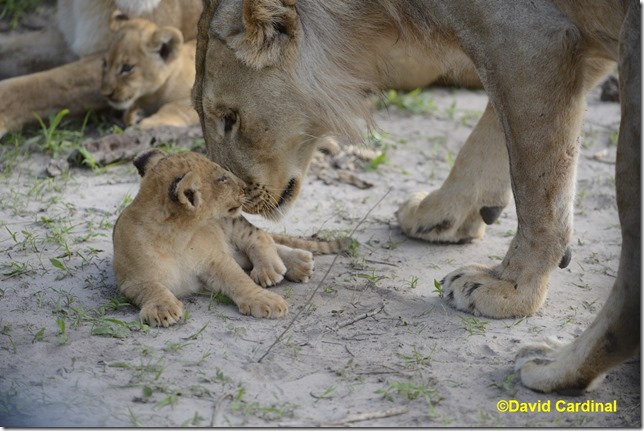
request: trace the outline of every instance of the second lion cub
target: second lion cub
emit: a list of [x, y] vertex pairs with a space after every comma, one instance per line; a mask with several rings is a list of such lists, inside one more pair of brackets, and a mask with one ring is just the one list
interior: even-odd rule
[[111, 19], [112, 39], [104, 58], [101, 85], [101, 93], [113, 108], [124, 111], [123, 121], [127, 127], [137, 125], [143, 129], [161, 126], [188, 126], [198, 124], [199, 118], [191, 104], [190, 93], [195, 77], [195, 61], [196, 41], [185, 42], [180, 31], [172, 27], [159, 27], [153, 22], [143, 19], [131, 19], [117, 9]]
[[[159, 149], [152, 149], [138, 155], [134, 162], [142, 178], [139, 192], [133, 201], [120, 215], [115, 225], [113, 235], [114, 254], [113, 267], [119, 289], [130, 301], [141, 309], [140, 318], [154, 326], [171, 326], [183, 317], [183, 305], [177, 297], [208, 290], [224, 293], [236, 303], [241, 313], [258, 317], [277, 318], [287, 315], [288, 303], [278, 294], [262, 288], [279, 283], [284, 278], [299, 282], [308, 281], [314, 266], [311, 250], [324, 253], [339, 252], [348, 245], [348, 240], [321, 242], [285, 237], [276, 235], [274, 240], [271, 235], [255, 227], [240, 214], [245, 197], [245, 184], [233, 174], [201, 155], [189, 152], [169, 156]], [[287, 246], [306, 247], [309, 251]], [[249, 276], [243, 269], [252, 269]]]

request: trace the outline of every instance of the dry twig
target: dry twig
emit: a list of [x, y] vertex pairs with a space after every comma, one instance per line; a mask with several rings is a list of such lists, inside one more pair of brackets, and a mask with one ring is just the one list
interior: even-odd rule
[[321, 426], [337, 427], [341, 427], [353, 422], [365, 421], [368, 420], [385, 418], [399, 415], [407, 413], [410, 410], [406, 407], [395, 407], [383, 411], [369, 412], [357, 414], [349, 415], [340, 421], [322, 424]]

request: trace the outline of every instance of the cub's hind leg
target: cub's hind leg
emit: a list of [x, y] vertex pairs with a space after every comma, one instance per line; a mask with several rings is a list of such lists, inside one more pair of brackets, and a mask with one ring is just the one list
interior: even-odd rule
[[147, 322], [151, 326], [160, 326], [167, 327], [173, 325], [181, 320], [183, 316], [183, 305], [167, 287], [161, 283], [156, 281], [139, 283], [128, 281], [119, 286], [119, 290], [131, 302], [140, 308], [140, 317], [143, 322]]
[[464, 243], [482, 237], [485, 232], [485, 226], [493, 223], [510, 201], [511, 195], [508, 155], [503, 134], [493, 108], [488, 104], [484, 113], [457, 156], [453, 168], [441, 188], [430, 193], [420, 192], [414, 194], [403, 203], [396, 213], [401, 229], [409, 236], [433, 242]]
[[292, 248], [281, 244], [276, 244], [277, 251], [287, 269], [285, 276], [288, 280], [296, 282], [301, 282], [305, 283], [309, 281], [314, 269], [314, 261], [313, 254], [309, 251], [296, 248]]

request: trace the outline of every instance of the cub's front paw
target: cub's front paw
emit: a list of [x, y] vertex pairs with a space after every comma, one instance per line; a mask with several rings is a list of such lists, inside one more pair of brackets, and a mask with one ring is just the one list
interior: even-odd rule
[[169, 299], [157, 301], [152, 301], [143, 305], [140, 312], [140, 317], [143, 322], [147, 322], [151, 326], [159, 326], [168, 327], [175, 324], [181, 320], [183, 316], [183, 305], [181, 301], [175, 298], [173, 299]]
[[288, 312], [288, 304], [280, 295], [267, 290], [259, 289], [253, 294], [246, 298], [242, 298], [238, 300], [238, 306], [241, 313], [245, 315], [252, 315], [253, 317], [268, 318], [277, 318], [284, 317]]
[[275, 255], [275, 259], [261, 263], [261, 265], [256, 265], [252, 270], [250, 274], [251, 277], [255, 282], [263, 287], [268, 287], [276, 285], [282, 281], [287, 271], [287, 268], [279, 257]]
[[293, 249], [287, 254], [281, 256], [287, 268], [285, 276], [288, 280], [296, 282], [302, 282], [304, 283], [309, 281], [314, 269], [314, 261], [313, 254], [309, 251], [298, 249]]
[[447, 275], [441, 282], [443, 290], [443, 296], [447, 299], [448, 303], [457, 309], [476, 315], [481, 315], [494, 318], [505, 318], [529, 316], [535, 313], [542, 306], [547, 290], [547, 278], [544, 289], [543, 280], [539, 283], [519, 283], [513, 280], [502, 279], [499, 275], [499, 267], [493, 268], [482, 265], [470, 265], [456, 270]]

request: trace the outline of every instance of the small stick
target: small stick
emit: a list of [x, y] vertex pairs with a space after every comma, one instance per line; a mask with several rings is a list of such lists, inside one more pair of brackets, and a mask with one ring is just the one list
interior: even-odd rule
[[396, 407], [383, 411], [371, 412], [349, 415], [340, 421], [323, 424], [320, 426], [325, 426], [336, 427], [345, 425], [349, 423], [362, 421], [376, 419], [385, 418], [395, 416], [407, 413], [410, 410], [406, 407]]
[[[302, 308], [298, 311], [291, 321], [277, 338], [269, 347], [265, 353], [256, 362], [261, 363], [264, 358], [269, 354], [274, 347], [290, 329], [301, 314], [311, 302], [313, 298], [327, 277], [340, 255], [336, 254], [329, 267], [318, 284], [312, 292]], [[385, 198], [391, 191], [391, 186], [384, 195], [375, 203], [358, 223], [351, 232], [348, 237], [351, 238], [356, 231], [364, 222], [370, 214]]]
[[224, 404], [225, 404], [233, 399], [233, 394], [227, 393], [221, 396], [215, 405], [213, 415], [210, 426], [211, 428], [218, 427], [222, 427], [221, 418], [223, 414], [223, 408]]
[[383, 304], [379, 307], [371, 311], [358, 316], [357, 317], [340, 322], [332, 327], [327, 327], [329, 331], [336, 331], [342, 328], [353, 324], [359, 321], [375, 315], [379, 313], [384, 309], [385, 305]]
[[398, 267], [398, 265], [393, 263], [381, 261], [369, 259], [365, 259], [366, 262], [378, 264], [391, 266], [396, 267]]

